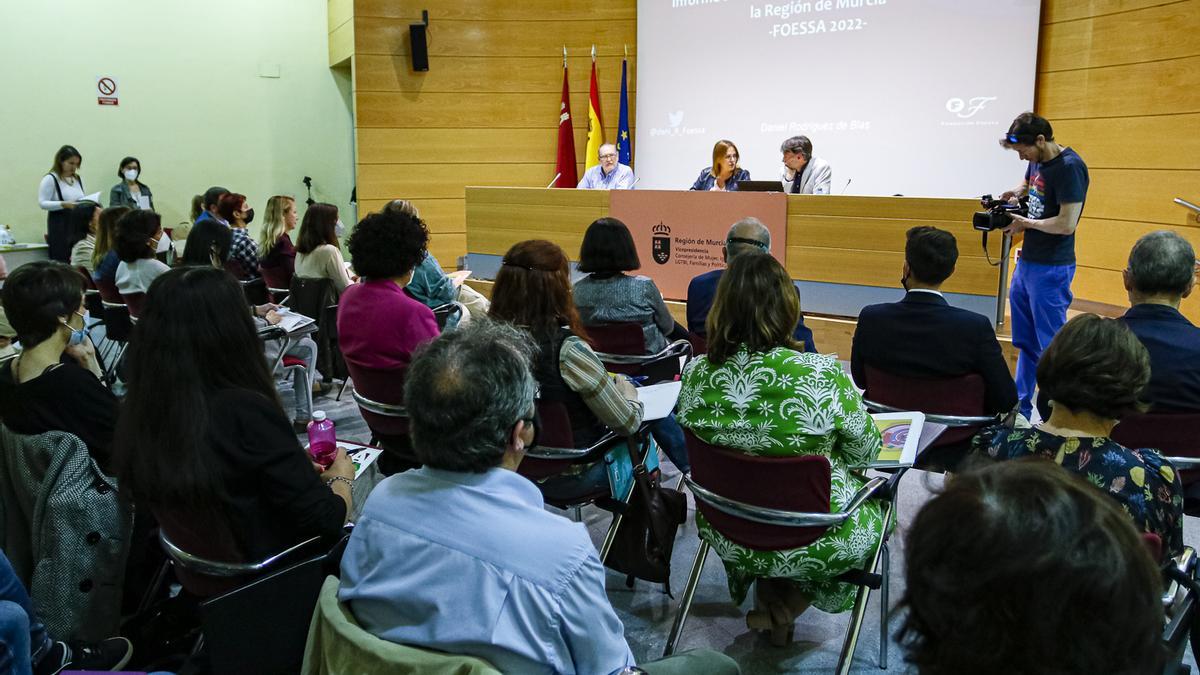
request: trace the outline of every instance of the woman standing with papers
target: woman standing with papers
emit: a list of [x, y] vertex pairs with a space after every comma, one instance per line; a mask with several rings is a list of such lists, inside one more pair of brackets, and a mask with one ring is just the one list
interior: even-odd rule
[[[684, 371], [677, 419], [702, 441], [754, 456], [818, 455], [828, 457], [831, 468], [830, 510], [842, 511], [865, 482], [849, 468], [868, 464], [880, 450], [880, 434], [845, 371], [833, 357], [805, 352], [791, 337], [800, 315], [799, 299], [783, 266], [768, 254], [751, 253], [736, 257], [719, 282], [713, 307], [707, 319], [708, 353], [691, 362]], [[851, 609], [856, 587], [834, 580], [845, 572], [866, 567], [879, 544], [886, 526], [879, 503], [867, 501], [842, 525], [830, 529], [817, 541], [796, 549], [769, 551], [753, 550], [728, 540], [697, 511], [699, 534], [724, 560], [732, 600], [741, 604], [752, 582], [756, 582], [756, 608], [747, 615], [747, 626], [757, 630], [770, 630], [772, 643], [780, 647], [789, 643], [795, 619], [810, 605], [833, 614]]]
[[47, 211], [47, 239], [49, 259], [69, 263], [70, 255], [69, 209], [73, 209], [78, 201], [83, 200], [85, 193], [81, 177], [76, 174], [81, 164], [81, 154], [72, 145], [64, 145], [56, 152], [51, 170], [43, 178], [39, 187], [39, 204], [42, 209]]

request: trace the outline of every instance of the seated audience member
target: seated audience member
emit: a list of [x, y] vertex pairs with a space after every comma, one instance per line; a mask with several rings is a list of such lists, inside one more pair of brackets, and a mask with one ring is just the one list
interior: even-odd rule
[[938, 289], [953, 274], [958, 255], [955, 238], [951, 233], [930, 226], [918, 226], [908, 230], [901, 282], [907, 293], [899, 302], [866, 306], [861, 310], [852, 343], [851, 371], [856, 384], [865, 389], [867, 399], [873, 398], [865, 376], [868, 367], [896, 376], [918, 378], [951, 378], [974, 373], [983, 377], [985, 391], [984, 408], [979, 414], [1008, 413], [1017, 403], [1015, 385], [990, 322], [985, 316], [949, 305]]
[[347, 243], [362, 281], [346, 289], [338, 304], [337, 328], [342, 355], [348, 364], [364, 369], [394, 371], [402, 371], [407, 368], [418, 345], [436, 337], [439, 332], [432, 310], [404, 291], [424, 253], [429, 236], [425, 223], [413, 214], [386, 209], [382, 212], [370, 214], [356, 226]]
[[142, 172], [139, 159], [128, 155], [122, 159], [119, 165], [117, 174], [121, 181], [110, 189], [110, 206], [126, 206], [132, 209], [146, 208], [152, 210], [154, 209], [152, 192], [149, 187], [140, 181]]
[[[513, 245], [505, 255], [493, 289], [490, 316], [528, 330], [539, 349], [531, 366], [544, 400], [561, 403], [565, 408], [573, 431], [575, 448], [586, 448], [599, 441], [610, 429], [621, 435], [631, 435], [641, 426], [642, 407], [628, 379], [611, 376], [587, 342], [587, 336], [571, 298], [569, 262], [565, 253], [554, 243], [543, 240], [530, 240]], [[548, 485], [552, 493], [577, 488], [580, 484], [599, 485], [608, 480], [602, 461], [580, 469], [581, 474], [572, 474], [560, 487], [557, 481]]]
[[[432, 254], [428, 252], [424, 260], [415, 268], [412, 279], [406, 289], [414, 298], [432, 308], [451, 302], [460, 302], [471, 316], [485, 316], [490, 306], [490, 301], [468, 285], [462, 284], [455, 286], [454, 282], [444, 273], [440, 264]], [[385, 206], [384, 210], [398, 210], [419, 217], [419, 213], [415, 205], [407, 200], [397, 199]], [[447, 324], [448, 329], [454, 324]]]
[[351, 507], [351, 487], [355, 469], [343, 450], [322, 474], [298, 442], [279, 401], [239, 284], [227, 272], [207, 267], [183, 267], [168, 272], [153, 282], [138, 327], [138, 337], [129, 346], [129, 387], [117, 425], [115, 458], [122, 490], [151, 509], [173, 542], [188, 552], [206, 558], [230, 561], [257, 561], [317, 535], [332, 543], [339, 537]]
[[694, 191], [736, 191], [740, 181], [750, 181], [750, 175], [748, 171], [738, 166], [739, 152], [731, 140], [720, 140], [714, 146], [712, 156], [712, 164], [701, 171], [698, 178], [690, 189]]
[[109, 473], [118, 400], [100, 381], [102, 372], [85, 324], [86, 314], [82, 303], [83, 281], [77, 272], [65, 264], [46, 261], [35, 261], [18, 267], [6, 280], [0, 294], [6, 316], [21, 343], [22, 351], [17, 358], [0, 368], [0, 420], [15, 433], [32, 435], [52, 431], [70, 432], [82, 440], [102, 471]]
[[[591, 224], [584, 235], [577, 270], [590, 273], [575, 284], [573, 291], [574, 301], [584, 326], [617, 322], [632, 322], [641, 326], [646, 354], [654, 354], [667, 347], [670, 341], [688, 338], [687, 331], [673, 319], [655, 283], [645, 275], [630, 276], [623, 272], [640, 269], [640, 261], [631, 235], [625, 223], [613, 218], [601, 218]], [[690, 469], [684, 437], [673, 415], [651, 423], [652, 436], [680, 471], [686, 472]]]
[[294, 198], [277, 194], [268, 200], [258, 246], [260, 255], [259, 266], [267, 280], [270, 287], [289, 289], [295, 266], [296, 251], [289, 233], [296, 228], [297, 218]]
[[785, 193], [796, 194], [830, 194], [832, 185], [832, 171], [828, 162], [812, 155], [813, 145], [808, 137], [801, 135], [789, 138], [782, 143], [780, 150], [783, 154], [781, 171], [781, 183]]
[[75, 208], [70, 210], [69, 219], [69, 241], [71, 245], [69, 263], [72, 267], [86, 269], [90, 274], [93, 270], [92, 257], [95, 247], [95, 236], [102, 208], [94, 202], [82, 201], [77, 204]]
[[302, 221], [296, 247], [295, 276], [308, 279], [328, 278], [332, 281], [336, 291], [339, 295], [353, 282], [342, 255], [338, 238], [342, 225], [338, 215], [338, 208], [332, 204], [319, 203], [309, 206]]
[[639, 275], [631, 276], [624, 273], [641, 267], [635, 244], [626, 225], [618, 219], [605, 217], [597, 220], [590, 225], [584, 235], [577, 267], [578, 271], [589, 274], [576, 283], [573, 291], [574, 301], [584, 325], [623, 322], [638, 323], [642, 328], [647, 353], [657, 353], [666, 347], [671, 339], [686, 338], [686, 331], [674, 321], [655, 283], [648, 277]]
[[95, 644], [76, 642], [68, 643], [51, 637], [39, 618], [29, 594], [4, 553], [0, 551], [0, 671], [7, 674], [56, 675], [65, 670], [82, 671], [119, 671], [132, 657], [133, 647], [129, 640], [122, 637], [112, 637]]
[[[689, 331], [703, 338], [707, 335], [705, 326], [713, 301], [719, 281], [725, 269], [723, 268], [701, 274], [693, 278], [689, 284], [686, 301], [687, 327]], [[771, 252], [771, 236], [766, 226], [758, 218], [748, 217], [733, 224], [728, 232], [722, 256], [727, 266], [738, 255], [751, 252]], [[793, 334], [794, 339], [804, 344], [804, 351], [814, 353], [818, 352], [812, 332], [805, 326], [802, 313]], [[799, 298], [799, 288], [795, 290]]]
[[117, 268], [115, 279], [118, 291], [123, 295], [145, 293], [155, 278], [169, 270], [166, 264], [156, 259], [156, 254], [165, 252], [169, 248], [170, 240], [163, 231], [159, 214], [148, 210], [135, 210], [124, 215], [117, 223], [115, 248], [121, 261]]
[[210, 218], [198, 220], [192, 227], [187, 238], [180, 264], [187, 266], [211, 266], [223, 269], [231, 254], [233, 233], [232, 229]]
[[1163, 667], [1162, 633], [1164, 622], [1161, 576], [1154, 560], [1120, 508], [1084, 481], [1045, 462], [1027, 459], [956, 475], [917, 515], [906, 538], [906, 590], [900, 605], [907, 611], [898, 637], [906, 652], [906, 659], [920, 675], [1035, 673], [1069, 675], [1162, 673]]
[[[419, 351], [410, 368], [405, 390], [414, 448], [424, 467], [387, 478], [372, 491], [342, 559], [340, 597], [363, 628], [382, 640], [482, 658], [504, 673], [620, 673], [635, 663], [620, 623], [605, 594], [605, 572], [585, 527], [546, 511], [539, 490], [515, 471], [536, 436], [534, 399], [538, 386], [530, 372], [532, 345], [529, 335], [501, 322], [479, 320], [445, 334]], [[648, 672], [735, 673], [738, 667], [726, 656], [704, 650], [641, 666]], [[558, 275], [557, 269], [536, 273]]]
[[[792, 282], [782, 265], [766, 253], [747, 253], [735, 257], [719, 282], [716, 299], [708, 318], [708, 351], [684, 369], [678, 420], [702, 441], [754, 456], [770, 457], [816, 455], [828, 457], [831, 468], [831, 511], [843, 510], [865, 481], [851, 469], [873, 461], [881, 446], [880, 434], [845, 371], [833, 357], [803, 352], [792, 336], [801, 311]], [[700, 535], [724, 561], [732, 601], [740, 605], [753, 582], [756, 587], [756, 608], [745, 618], [750, 629], [770, 630], [772, 645], [781, 646], [790, 642], [795, 619], [811, 605], [828, 613], [844, 612], [852, 607], [857, 587], [835, 580], [839, 575], [868, 565], [887, 527], [878, 501], [866, 501], [845, 524], [829, 529], [819, 540], [799, 549], [773, 551], [755, 550], [740, 545], [713, 529], [700, 512], [695, 516]]]
[[228, 189], [218, 186], [213, 186], [206, 191], [203, 196], [201, 205], [202, 209], [198, 216], [194, 219], [195, 224], [211, 219], [223, 225], [229, 226], [228, 221], [222, 218], [218, 212], [218, 206], [221, 197], [229, 193]]
[[981, 431], [971, 442], [979, 456], [1003, 461], [1032, 455], [1052, 461], [1083, 477], [1120, 503], [1140, 530], [1160, 536], [1165, 554], [1176, 555], [1183, 550], [1183, 489], [1177, 472], [1157, 451], [1125, 448], [1108, 437], [1121, 417], [1142, 407], [1139, 399], [1150, 377], [1150, 362], [1146, 350], [1133, 333], [1119, 321], [1084, 313], [1068, 321], [1051, 342], [1038, 362], [1037, 385], [1051, 403], [1051, 416], [1036, 427], [1015, 430], [1001, 424]]
[[93, 281], [115, 283], [116, 270], [120, 263], [115, 247], [116, 233], [116, 224], [131, 208], [118, 206], [104, 209], [100, 214], [97, 226], [91, 266]]
[[618, 154], [617, 147], [613, 144], [607, 143], [600, 146], [598, 150], [598, 163], [587, 170], [577, 186], [578, 189], [599, 189], [603, 190], [624, 189], [633, 189], [636, 181], [633, 171], [629, 166], [618, 162]]
[[189, 220], [193, 225], [198, 221], [205, 210], [204, 207], [204, 195], [194, 195], [191, 201], [189, 215]]
[[222, 219], [228, 222], [231, 230], [230, 271], [240, 280], [249, 280], [259, 277], [259, 253], [257, 244], [250, 235], [247, 227], [253, 219], [254, 211], [248, 204], [245, 196], [237, 193], [230, 193], [222, 196], [218, 204], [218, 213]]
[[1179, 312], [1180, 301], [1191, 294], [1195, 284], [1195, 255], [1192, 245], [1185, 239], [1172, 231], [1157, 231], [1145, 235], [1138, 240], [1131, 251], [1123, 279], [1131, 306], [1122, 319], [1144, 345], [1150, 357], [1150, 380], [1142, 398], [1156, 411], [1200, 411], [1200, 330]]
[[[311, 402], [308, 392], [309, 387], [314, 396], [324, 395], [332, 389], [331, 385], [319, 381], [317, 367], [318, 346], [311, 336], [303, 335], [298, 337], [293, 337], [285, 355], [295, 357], [304, 361], [306, 369], [304, 381], [294, 378], [290, 387], [293, 400], [293, 428], [298, 433], [304, 432], [312, 418]], [[231, 229], [210, 219], [198, 223], [192, 228], [181, 264], [185, 266], [211, 267], [224, 270], [229, 259], [232, 238]], [[277, 312], [279, 305], [268, 303], [251, 307], [256, 330], [280, 323], [283, 317]], [[279, 357], [279, 352], [283, 345], [283, 339], [272, 339], [262, 343], [268, 364], [275, 364]], [[281, 364], [272, 375], [279, 377], [285, 374]], [[283, 386], [282, 381], [277, 381], [277, 385]]]

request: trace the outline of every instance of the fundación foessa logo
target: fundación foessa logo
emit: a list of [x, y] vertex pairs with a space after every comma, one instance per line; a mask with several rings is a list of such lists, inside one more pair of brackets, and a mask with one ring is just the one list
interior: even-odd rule
[[954, 97], [947, 100], [945, 106], [946, 110], [961, 119], [968, 119], [972, 117], [982, 110], [989, 102], [997, 100], [996, 96], [977, 96], [965, 101], [961, 98]]
[[660, 221], [661, 222], [652, 228], [652, 256], [656, 263], [663, 265], [669, 261], [671, 252], [670, 251], [671, 240], [670, 238], [671, 228]]

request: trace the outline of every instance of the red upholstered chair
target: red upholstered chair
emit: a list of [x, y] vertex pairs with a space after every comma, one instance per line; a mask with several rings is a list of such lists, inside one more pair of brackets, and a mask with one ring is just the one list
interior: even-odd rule
[[1153, 448], [1179, 469], [1185, 492], [1185, 511], [1190, 515], [1200, 515], [1200, 469], [1200, 436], [1200, 413], [1174, 412], [1151, 412], [1126, 416], [1118, 423], [1111, 433], [1112, 439], [1128, 448]]
[[372, 435], [369, 445], [380, 445], [385, 451], [378, 461], [380, 472], [387, 475], [422, 466], [414, 455], [409, 435], [408, 415], [403, 400], [404, 370], [380, 370], [364, 368], [347, 361], [346, 365], [354, 385], [353, 396], [360, 412]]
[[960, 446], [964, 451], [968, 440], [984, 427], [999, 421], [999, 416], [985, 414], [985, 386], [982, 376], [974, 373], [952, 378], [918, 378], [893, 375], [866, 365], [867, 386], [864, 395], [866, 407], [873, 413], [884, 412], [920, 411], [926, 415], [926, 421], [945, 425], [949, 428], [923, 452]]
[[281, 266], [264, 266], [260, 265], [259, 270], [270, 292], [274, 302], [283, 302], [289, 294], [289, 290], [291, 283], [292, 275], [289, 270]]
[[125, 304], [119, 291], [116, 286], [115, 282], [110, 280], [94, 280], [95, 288], [99, 291], [103, 302]]
[[[695, 497], [697, 509], [719, 533], [731, 541], [748, 548], [766, 551], [791, 549], [811, 544], [821, 538], [828, 528], [840, 526], [870, 498], [884, 499], [884, 523], [890, 523], [894, 509], [895, 486], [903, 471], [888, 479], [880, 477], [870, 479], [841, 512], [830, 512], [831, 466], [825, 456], [757, 457], [703, 442], [688, 429], [684, 429], [691, 465], [690, 475], [685, 475], [685, 482]], [[881, 623], [880, 668], [887, 668], [888, 545], [886, 533], [869, 570], [843, 576], [842, 580], [859, 586], [849, 628], [840, 657], [838, 673], [847, 673], [862, 625], [870, 588], [881, 589]], [[681, 602], [666, 645], [665, 656], [673, 653], [689, 611], [710, 545], [701, 539]]]
[[145, 302], [145, 292], [122, 294], [123, 299], [131, 317], [136, 320], [140, 316], [141, 312], [144, 308]]
[[598, 352], [636, 356], [644, 355], [646, 351], [645, 340], [641, 325], [635, 322], [621, 322], [590, 325], [585, 327], [593, 348]]

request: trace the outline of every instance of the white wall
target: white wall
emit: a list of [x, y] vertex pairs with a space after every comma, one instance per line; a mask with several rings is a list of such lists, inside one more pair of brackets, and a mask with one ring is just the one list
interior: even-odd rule
[[[315, 199], [339, 205], [348, 224], [354, 220], [348, 204], [353, 181], [353, 135], [349, 72], [328, 69], [326, 0], [58, 0], [26, 2], [0, 0], [0, 223], [10, 224], [19, 241], [42, 241], [46, 214], [37, 206], [37, 186], [62, 143], [75, 145], [83, 156], [81, 174], [88, 192], [102, 191], [105, 205], [122, 156], [137, 155], [165, 225], [186, 219], [192, 196], [216, 184], [247, 195], [260, 217], [272, 194], [295, 194], [303, 211], [303, 175], [313, 177]], [[118, 78], [119, 107], [97, 105], [96, 76], [109, 75]], [[260, 67], [278, 65], [279, 78], [259, 77]]]

